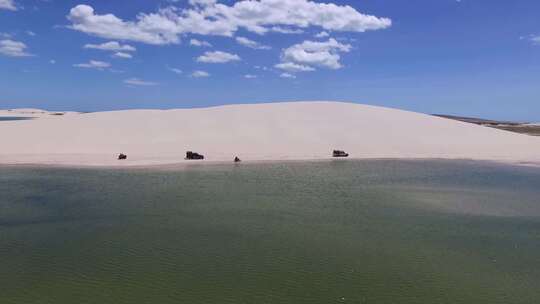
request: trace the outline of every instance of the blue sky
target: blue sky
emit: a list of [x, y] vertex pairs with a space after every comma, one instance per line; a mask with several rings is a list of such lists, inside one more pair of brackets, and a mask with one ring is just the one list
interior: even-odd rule
[[540, 121], [540, 1], [534, 0], [349, 0], [310, 1], [306, 0], [258, 0], [248, 1], [206, 0], [117, 0], [113, 1], [27, 0], [0, 0], [0, 108], [35, 107], [57, 110], [93, 111], [135, 108], [161, 108], [196, 107], [235, 103], [305, 100], [328, 100], [351, 101], [430, 113], [456, 114], [501, 119]]

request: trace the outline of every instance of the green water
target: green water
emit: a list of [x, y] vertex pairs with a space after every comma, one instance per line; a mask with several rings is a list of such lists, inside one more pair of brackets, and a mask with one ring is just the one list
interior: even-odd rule
[[0, 122], [5, 121], [14, 121], [25, 120], [29, 120], [33, 118], [29, 117], [4, 117], [0, 116]]
[[179, 170], [109, 170], [0, 167], [0, 303], [375, 303], [540, 303], [540, 169], [468, 162], [442, 161], [345, 161], [328, 162], [196, 167]]

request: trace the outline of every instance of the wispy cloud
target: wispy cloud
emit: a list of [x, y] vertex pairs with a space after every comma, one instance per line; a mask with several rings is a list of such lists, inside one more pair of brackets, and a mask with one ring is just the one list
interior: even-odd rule
[[260, 70], [266, 71], [270, 70], [268, 67], [264, 66], [255, 65], [254, 68]]
[[274, 26], [269, 29], [273, 32], [285, 34], [299, 34], [304, 33], [304, 30], [303, 30], [299, 28], [294, 28], [278, 26]]
[[233, 61], [240, 61], [241, 59], [238, 55], [220, 51], [215, 51], [211, 52], [206, 52], [202, 55], [197, 58], [197, 62], [210, 63], [225, 63]]
[[212, 43], [211, 45], [209, 42], [196, 39], [190, 39], [190, 45], [200, 47], [212, 47]]
[[181, 69], [180, 69], [172, 67], [167, 67], [168, 70], [179, 75], [184, 73], [183, 72]]
[[239, 44], [249, 48], [261, 50], [266, 50], [271, 49], [271, 47], [266, 45], [263, 45], [255, 41], [249, 39], [245, 37], [236, 37], [236, 42], [239, 43]]
[[132, 52], [136, 51], [136, 48], [130, 45], [125, 44], [124, 46], [116, 41], [111, 41], [106, 43], [98, 44], [88, 44], [84, 45], [85, 50], [86, 49], [94, 49], [108, 51], [122, 51], [127, 52], [131, 51]]
[[90, 60], [89, 62], [85, 63], [74, 64], [73, 66], [78, 68], [82, 68], [93, 69], [102, 70], [111, 67], [111, 64], [107, 62], [100, 61], [94, 60]]
[[299, 64], [292, 62], [283, 62], [285, 63], [276, 64], [275, 67], [279, 69], [291, 72], [304, 72], [315, 71], [315, 69], [309, 66]]
[[123, 82], [128, 85], [137, 86], [154, 86], [158, 85], [158, 83], [149, 81], [142, 80], [138, 78], [128, 78], [130, 79], [125, 79]]
[[0, 54], [11, 57], [25, 57], [34, 56], [26, 51], [27, 47], [25, 43], [8, 39], [3, 39], [5, 40], [0, 40]]
[[198, 70], [194, 71], [191, 75], [191, 77], [196, 78], [203, 78], [208, 77], [211, 75], [208, 72], [200, 70]]
[[317, 38], [325, 38], [329, 36], [329, 33], [325, 31], [323, 31], [318, 33], [314, 36]]
[[11, 10], [11, 11], [15, 11], [17, 10], [17, 6], [15, 4], [14, 0], [0, 0], [0, 9]]
[[284, 73], [280, 74], [280, 77], [283, 78], [295, 79], [297, 77], [293, 74], [287, 73]]
[[124, 59], [130, 59], [134, 57], [131, 54], [123, 52], [117, 52], [113, 54], [112, 57]]

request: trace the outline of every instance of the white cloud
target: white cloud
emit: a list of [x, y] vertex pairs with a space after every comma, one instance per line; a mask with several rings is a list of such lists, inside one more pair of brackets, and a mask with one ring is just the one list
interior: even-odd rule
[[209, 42], [205, 41], [203, 41], [195, 39], [191, 39], [190, 41], [190, 45], [200, 47], [212, 47], [212, 46]]
[[257, 69], [261, 70], [266, 71], [270, 70], [268, 67], [264, 66], [255, 65], [254, 68]]
[[7, 39], [3, 40], [0, 40], [0, 54], [2, 54], [6, 56], [15, 57], [25, 57], [34, 56], [31, 54], [27, 53], [26, 48], [27, 50], [27, 45], [22, 42]]
[[76, 64], [72, 65], [75, 67], [81, 68], [85, 68], [101, 70], [108, 68], [112, 65], [110, 63], [101, 61], [94, 60], [90, 60], [88, 63], [84, 63]]
[[273, 32], [275, 32], [285, 34], [300, 34], [304, 32], [304, 30], [296, 28], [295, 29], [286, 27], [278, 26], [274, 26], [269, 29]]
[[[216, 4], [217, 0], [189, 0], [189, 2], [191, 5], [198, 6], [208, 6]], [[175, 1], [179, 1], [177, 0], [172, 0]]]
[[540, 35], [536, 36], [532, 36], [530, 37], [530, 41], [531, 41], [536, 44], [540, 44]]
[[51, 64], [56, 64], [56, 60], [52, 59], [48, 62]]
[[132, 21], [125, 21], [112, 14], [96, 14], [93, 8], [87, 5], [78, 5], [72, 8], [67, 18], [72, 22], [70, 28], [104, 38], [113, 39], [132, 40], [152, 44], [165, 44], [180, 43], [180, 35], [191, 34], [233, 36], [240, 28], [254, 33], [263, 34], [270, 31], [279, 32], [298, 32], [312, 26], [321, 28], [325, 30], [358, 32], [383, 29], [391, 26], [391, 20], [361, 13], [351, 6], [331, 3], [320, 3], [308, 0], [241, 0], [229, 5], [212, 0], [189, 0], [190, 7], [185, 8], [169, 7], [160, 9], [154, 13], [141, 13]]
[[250, 74], [246, 74], [245, 76], [244, 74], [244, 78], [249, 79], [254, 79], [258, 77], [255, 75]]
[[125, 79], [123, 82], [128, 85], [137, 86], [153, 86], [158, 85], [158, 83], [149, 81], [145, 81], [138, 78], [128, 78], [130, 79]]
[[338, 69], [342, 67], [340, 60], [341, 58], [339, 54], [341, 52], [349, 52], [352, 47], [348, 44], [343, 44], [332, 38], [327, 41], [322, 42], [310, 41], [305, 41], [302, 43], [294, 45], [284, 50], [283, 50], [281, 58], [282, 63], [275, 66], [293, 73], [295, 68], [299, 68], [298, 71], [307, 71], [304, 69], [299, 67], [301, 66], [314, 68], [315, 67], [322, 67], [332, 69]]
[[238, 61], [242, 59], [238, 56], [238, 55], [220, 51], [214, 51], [212, 52], [206, 52], [202, 55], [197, 58], [197, 62], [210, 63], [225, 63], [233, 61]]
[[232, 7], [221, 5], [212, 6], [220, 12], [227, 16], [239, 26], [256, 33], [264, 33], [273, 29], [267, 26], [275, 26], [275, 30], [282, 26], [288, 27], [293, 30], [296, 28], [302, 29], [311, 26], [316, 26], [321, 27], [326, 30], [345, 31], [361, 32], [389, 27], [392, 22], [388, 19], [362, 14], [352, 7], [346, 5], [344, 6], [331, 3], [319, 3], [307, 0], [268, 0], [250, 1], [245, 0], [236, 2]]
[[139, 14], [136, 22], [125, 21], [111, 14], [99, 15], [94, 13], [94, 9], [90, 6], [86, 5], [78, 5], [71, 9], [67, 17], [72, 23], [71, 28], [83, 32], [104, 38], [113, 39], [132, 40], [152, 44], [166, 44], [179, 42], [178, 33], [178, 28], [175, 22], [162, 12], [154, 14]]
[[183, 74], [183, 71], [177, 68], [167, 67], [168, 70], [172, 72], [181, 75], [179, 74]]
[[30, 36], [37, 36], [35, 35], [37, 34], [32, 31], [28, 31], [30, 30], [26, 31], [26, 34]]
[[236, 41], [241, 45], [245, 46], [249, 48], [261, 50], [267, 50], [272, 48], [270, 46], [262, 45], [259, 43], [255, 41], [249, 39], [245, 37], [236, 37]]
[[123, 52], [130, 51], [136, 51], [136, 48], [130, 45], [125, 44], [123, 45], [119, 43], [116, 41], [111, 41], [106, 43], [98, 44], [88, 44], [84, 45], [85, 50], [86, 49], [94, 49], [108, 51], [125, 51]]
[[132, 55], [128, 53], [122, 52], [117, 52], [112, 55], [112, 56], [116, 58], [129, 59], [133, 58], [132, 57]]
[[329, 36], [329, 33], [325, 31], [322, 31], [315, 35], [316, 38], [325, 38]]
[[0, 9], [3, 9], [15, 11], [17, 10], [17, 8], [15, 4], [14, 0], [0, 0]]
[[296, 77], [295, 75], [288, 73], [284, 73], [280, 74], [280, 77], [283, 78], [295, 79]]
[[198, 71], [194, 71], [191, 75], [191, 77], [197, 78], [201, 78], [208, 77], [211, 75], [209, 73], [205, 71], [197, 70]]
[[315, 69], [309, 66], [293, 63], [295, 62], [283, 62], [285, 63], [276, 64], [275, 67], [289, 72], [302, 72], [315, 71]]

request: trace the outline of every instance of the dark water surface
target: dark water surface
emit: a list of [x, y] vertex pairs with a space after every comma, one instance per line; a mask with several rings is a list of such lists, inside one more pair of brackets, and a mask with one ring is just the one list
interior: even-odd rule
[[12, 121], [27, 120], [34, 119], [30, 117], [4, 117], [0, 116], [0, 122], [7, 121]]
[[380, 160], [195, 167], [177, 171], [139, 170], [27, 168], [0, 167], [0, 303], [326, 303], [540, 303], [540, 169], [468, 162], [442, 161], [384, 161]]

